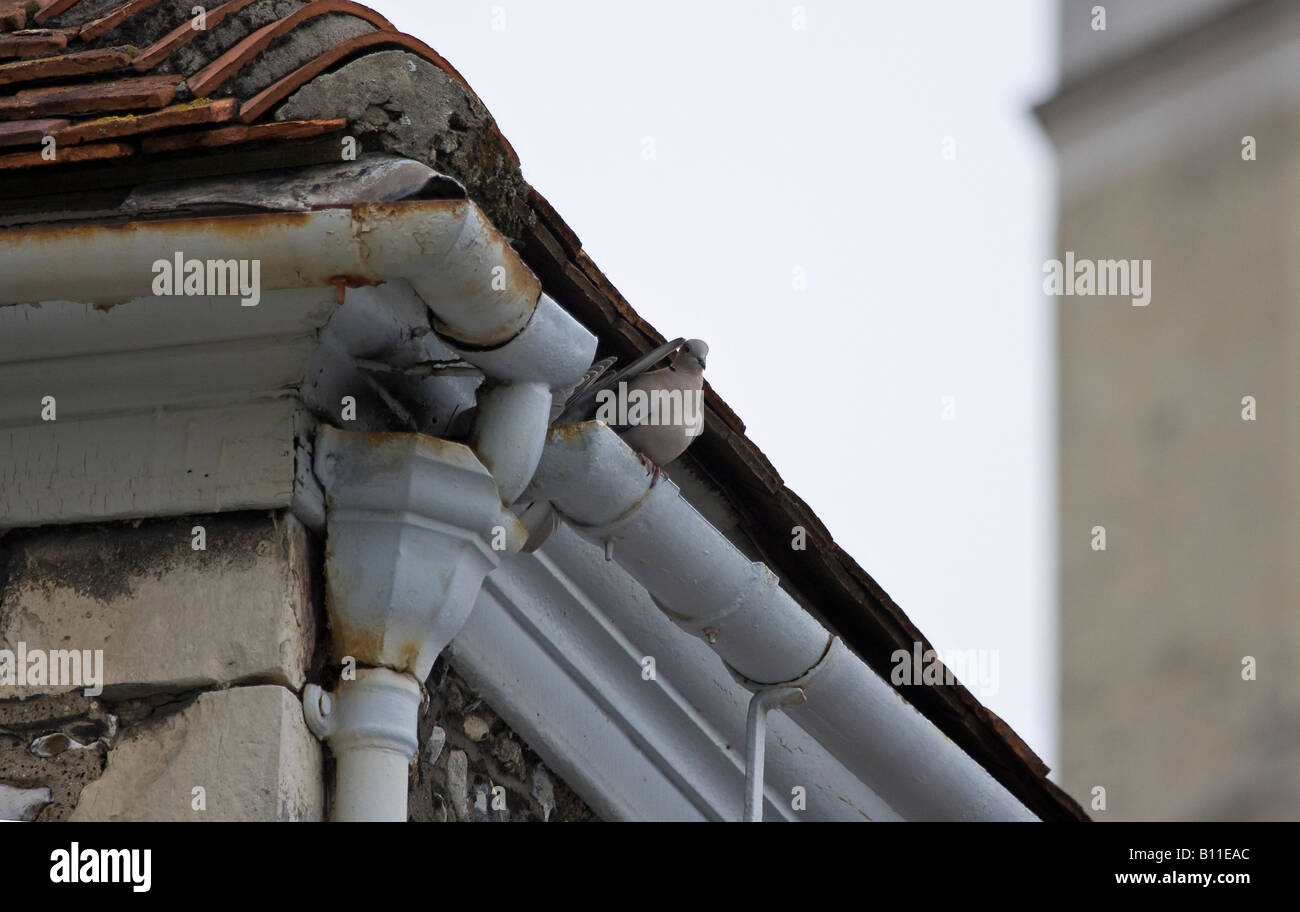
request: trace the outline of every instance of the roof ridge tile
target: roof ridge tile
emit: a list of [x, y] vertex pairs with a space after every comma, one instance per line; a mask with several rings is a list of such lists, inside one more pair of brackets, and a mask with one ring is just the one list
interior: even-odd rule
[[115, 8], [107, 14], [80, 27], [77, 35], [82, 42], [90, 42], [117, 27], [131, 17], [156, 5], [161, 0], [126, 0], [128, 1]]
[[42, 25], [50, 19], [67, 11], [80, 0], [43, 0], [38, 11], [32, 16], [32, 21]]
[[412, 36], [393, 30], [379, 30], [348, 39], [336, 45], [277, 81], [246, 101], [241, 109], [241, 119], [248, 123], [256, 120], [298, 88], [362, 51], [388, 46], [413, 52], [433, 63], [457, 81], [468, 91], [473, 92], [466, 81], [437, 51]]
[[[195, 40], [204, 33], [192, 27], [192, 20], [187, 19], [151, 45], [143, 49], [135, 64], [136, 71], [147, 72], [168, 58], [171, 54]], [[210, 33], [228, 17], [253, 4], [256, 0], [230, 0], [205, 12], [206, 31]]]
[[189, 83], [196, 95], [210, 95], [275, 41], [308, 20], [329, 14], [347, 14], [363, 19], [384, 32], [396, 32], [391, 23], [380, 14], [351, 0], [318, 0], [306, 4], [293, 13], [255, 31], [227, 50], [190, 78]]

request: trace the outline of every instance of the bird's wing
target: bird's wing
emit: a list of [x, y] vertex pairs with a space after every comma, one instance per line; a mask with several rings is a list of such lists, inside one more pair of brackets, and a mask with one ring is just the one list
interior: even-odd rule
[[585, 419], [589, 415], [590, 407], [601, 390], [617, 387], [617, 383], [637, 377], [660, 360], [678, 349], [685, 341], [684, 337], [667, 342], [611, 375], [587, 386], [578, 394], [571, 397], [560, 414], [552, 423], [565, 424]]
[[590, 389], [595, 386], [617, 361], [616, 357], [611, 356], [594, 363], [577, 382], [568, 388], [554, 391], [550, 419], [553, 424], [569, 402], [583, 395]]

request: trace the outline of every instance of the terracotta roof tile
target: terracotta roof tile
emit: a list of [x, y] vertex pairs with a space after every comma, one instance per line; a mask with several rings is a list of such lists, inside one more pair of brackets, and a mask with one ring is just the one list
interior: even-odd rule
[[[239, 118], [248, 125], [271, 118], [276, 107], [305, 83], [368, 53], [393, 48], [412, 52], [439, 67], [472, 95], [472, 89], [456, 70], [429, 45], [393, 29], [384, 16], [352, 0], [316, 0], [236, 41], [187, 80], [174, 73], [155, 75], [149, 72], [165, 66], [175, 53], [202, 36], [211, 36], [222, 22], [252, 5], [256, 0], [230, 0], [205, 12], [206, 30], [193, 29], [188, 10], [172, 11], [153, 0], [123, 0], [115, 5], [98, 0], [0, 0], [0, 15], [10, 31], [0, 37], [0, 121], [74, 117], [56, 137], [62, 145], [83, 144], [204, 123], [203, 115], [183, 116], [171, 111], [155, 119], [153, 111], [175, 101], [210, 96], [224, 87], [240, 70], [305, 24], [332, 15], [350, 15], [367, 22], [377, 30], [338, 43], [249, 98], [240, 98]], [[170, 29], [140, 51], [125, 47], [97, 47], [96, 42], [133, 18], [152, 9], [150, 25]], [[147, 142], [148, 155], [223, 144], [236, 134], [225, 132], [208, 143], [195, 138]], [[513, 150], [492, 122], [490, 131], [511, 167], [519, 167]], [[110, 78], [127, 67], [142, 75], [136, 79]], [[309, 135], [300, 128], [282, 133], [306, 140]], [[61, 25], [61, 28], [28, 29], [33, 24]], [[45, 80], [59, 80], [59, 85], [29, 86]], [[27, 133], [10, 131], [11, 142]], [[105, 119], [103, 114], [121, 114], [121, 119]]]
[[[191, 20], [187, 18], [168, 33], [144, 50], [134, 63], [137, 71], [144, 72], [152, 69], [178, 50], [206, 33], [192, 28]], [[228, 0], [228, 2], [205, 12], [206, 32], [210, 33], [227, 18], [255, 2], [257, 0]]]
[[182, 80], [180, 76], [163, 75], [159, 76], [134, 77], [111, 82], [102, 82], [24, 89], [11, 96], [0, 97], [0, 120], [28, 118], [52, 115], [83, 114], [163, 107], [175, 98], [176, 87]]
[[70, 121], [63, 119], [35, 119], [33, 120], [0, 121], [0, 147], [22, 145], [39, 145], [45, 136], [69, 125]]
[[52, 159], [44, 158], [41, 151], [32, 151], [0, 155], [0, 171], [9, 170], [48, 167], [126, 157], [134, 154], [135, 150], [131, 145], [115, 143], [100, 143], [91, 145], [75, 146], [70, 149], [62, 150]]
[[0, 59], [19, 58], [56, 53], [66, 48], [68, 41], [68, 34], [60, 30], [25, 30], [0, 34]]
[[160, 0], [131, 0], [115, 8], [105, 15], [81, 27], [79, 31], [79, 38], [86, 43], [119, 26], [129, 18], [157, 4]]
[[166, 152], [187, 149], [217, 147], [249, 142], [274, 140], [283, 141], [315, 137], [346, 129], [348, 122], [345, 118], [321, 121], [280, 121], [271, 123], [248, 125], [242, 124], [210, 130], [146, 137], [142, 139], [142, 150], [148, 153]]
[[58, 56], [49, 56], [0, 64], [0, 86], [58, 78], [87, 76], [121, 69], [129, 65], [132, 59], [132, 53], [124, 48], [111, 48], [84, 51]]
[[31, 18], [38, 24], [43, 25], [52, 18], [66, 11], [76, 4], [79, 0], [44, 0], [39, 11]]
[[191, 89], [198, 96], [210, 95], [273, 42], [309, 19], [329, 14], [349, 14], [368, 21], [381, 31], [397, 34], [387, 19], [370, 9], [348, 0], [325, 0], [305, 5], [294, 13], [253, 33], [220, 56], [201, 71], [187, 79]]
[[105, 117], [81, 122], [73, 126], [65, 126], [70, 122], [62, 121], [64, 128], [55, 130], [53, 134], [58, 145], [63, 146], [130, 136], [173, 128], [231, 121], [236, 116], [238, 103], [234, 98], [178, 105], [147, 114]]

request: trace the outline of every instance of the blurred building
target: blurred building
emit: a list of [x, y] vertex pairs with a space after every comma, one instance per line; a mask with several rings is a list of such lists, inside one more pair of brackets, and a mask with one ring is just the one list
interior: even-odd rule
[[[1058, 93], [1037, 109], [1059, 155], [1059, 226], [1054, 258], [1150, 261], [1149, 304], [1134, 306], [1130, 294], [1057, 298], [1059, 351], [1062, 785], [1099, 819], [1300, 819], [1300, 488], [1297, 350], [1300, 346], [1300, 272], [1296, 252], [1300, 189], [1300, 3], [1259, 0], [1064, 1], [1062, 7], [1063, 72]], [[1105, 811], [1093, 804], [1095, 787], [1105, 788]]]

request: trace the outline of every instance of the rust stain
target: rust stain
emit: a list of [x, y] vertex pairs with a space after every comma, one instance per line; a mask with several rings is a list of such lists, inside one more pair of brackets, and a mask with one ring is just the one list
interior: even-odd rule
[[[504, 271], [504, 293], [510, 293], [534, 305], [541, 292], [541, 283], [497, 229], [485, 218], [473, 202], [466, 200], [431, 200], [359, 204], [352, 207], [354, 236], [360, 237], [375, 225], [397, 217], [407, 217], [416, 206], [452, 219], [475, 219], [481, 237], [486, 240], [485, 249], [476, 253], [483, 267], [462, 281], [461, 288], [451, 288], [449, 294], [463, 293], [468, 296], [481, 296], [495, 278], [491, 271], [499, 265]], [[523, 328], [532, 312], [532, 307], [521, 317], [518, 323], [493, 332], [490, 338], [462, 339], [434, 316], [435, 327], [466, 348], [495, 347], [510, 339]], [[431, 238], [422, 238], [418, 230], [413, 233], [422, 250], [430, 254], [443, 252], [436, 248]]]
[[563, 443], [583, 442], [591, 431], [588, 426], [596, 422], [588, 421], [550, 427], [548, 434], [548, 442]]
[[417, 643], [405, 642], [398, 647], [397, 652], [398, 664], [395, 666], [398, 671], [409, 671], [413, 669], [417, 666], [422, 648], [422, 644]]
[[402, 215], [416, 207], [428, 207], [433, 210], [442, 210], [455, 215], [463, 215], [474, 203], [461, 199], [453, 200], [404, 200], [385, 202], [370, 202], [358, 203], [350, 207], [359, 221], [377, 221]]
[[334, 633], [332, 654], [336, 662], [341, 662], [344, 657], [351, 656], [360, 664], [375, 666], [382, 664], [382, 637], [368, 631], [346, 625], [336, 612], [330, 611], [330, 618]]
[[383, 284], [383, 279], [374, 279], [367, 277], [343, 274], [332, 276], [327, 279], [328, 283], [335, 286], [337, 290], [337, 301], [341, 306], [345, 300], [345, 289], [350, 288], [369, 287]]
[[39, 244], [82, 240], [99, 233], [143, 232], [170, 238], [174, 234], [188, 232], [196, 234], [213, 233], [226, 236], [259, 238], [280, 228], [298, 225], [312, 217], [310, 213], [286, 212], [282, 211], [249, 215], [195, 217], [158, 221], [58, 226], [41, 226], [0, 231], [0, 244], [34, 243]]
[[345, 657], [352, 657], [359, 665], [392, 667], [399, 671], [409, 671], [417, 666], [423, 645], [417, 641], [404, 641], [387, 647], [385, 633], [349, 623], [345, 607], [337, 593], [337, 589], [350, 588], [338, 569], [333, 544], [326, 544], [326, 565], [330, 568], [326, 575], [325, 603], [332, 631], [331, 657], [335, 663], [341, 663]]

